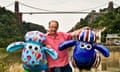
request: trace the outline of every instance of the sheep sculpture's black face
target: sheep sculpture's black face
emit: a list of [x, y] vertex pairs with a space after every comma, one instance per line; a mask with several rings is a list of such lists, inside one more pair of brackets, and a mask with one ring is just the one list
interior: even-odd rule
[[88, 29], [86, 29], [81, 31], [80, 32], [78, 38], [78, 40], [71, 40], [63, 42], [59, 47], [59, 50], [63, 50], [70, 47], [74, 46], [73, 55], [73, 59], [76, 65], [79, 69], [90, 69], [93, 65], [95, 63], [96, 57], [96, 50], [100, 52], [106, 57], [110, 56], [109, 55], [109, 50], [103, 46], [101, 45], [94, 44], [95, 39], [96, 41], [95, 34], [92, 30]]

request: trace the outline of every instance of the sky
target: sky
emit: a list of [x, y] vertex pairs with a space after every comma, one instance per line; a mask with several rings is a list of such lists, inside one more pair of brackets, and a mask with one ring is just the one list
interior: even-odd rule
[[[89, 12], [94, 9], [95, 10], [99, 11], [97, 10], [101, 9], [106, 8], [109, 6], [107, 5], [109, 1], [112, 1], [110, 0], [16, 0], [19, 1], [21, 3], [23, 3], [30, 6], [38, 8], [50, 10], [55, 11], [84, 11]], [[42, 25], [47, 29], [48, 29], [48, 22], [51, 20], [57, 20], [59, 22], [60, 26], [59, 31], [67, 32], [68, 31], [78, 22], [80, 21], [80, 18], [86, 18], [84, 17], [88, 14], [31, 14], [33, 15], [29, 14], [23, 14], [23, 20], [27, 22], [30, 22]], [[5, 8], [14, 12], [14, 5], [8, 6], [9, 4], [14, 3], [15, 0], [0, 0], [0, 6], [5, 7], [7, 7]], [[38, 10], [26, 7], [20, 4], [20, 12], [40, 12], [42, 11]], [[115, 5], [119, 5], [120, 7], [120, 0], [112, 0], [117, 4]]]

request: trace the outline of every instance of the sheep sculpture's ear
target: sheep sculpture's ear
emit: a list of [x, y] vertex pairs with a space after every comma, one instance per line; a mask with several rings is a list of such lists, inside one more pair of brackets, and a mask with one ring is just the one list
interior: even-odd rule
[[59, 57], [58, 56], [56, 52], [57, 51], [55, 51], [51, 48], [43, 47], [42, 50], [44, 51], [49, 55], [55, 60]]
[[110, 53], [108, 49], [102, 45], [95, 45], [95, 48], [102, 53], [105, 57], [109, 57]]
[[60, 44], [59, 46], [59, 50], [61, 50], [61, 51], [67, 48], [69, 48], [75, 45], [76, 41], [74, 40], [68, 40], [70, 41], [66, 41]]
[[6, 47], [7, 52], [13, 52], [19, 49], [20, 49], [24, 48], [25, 44], [24, 42], [13, 42], [15, 43], [10, 43], [12, 44], [8, 45], [7, 49]]

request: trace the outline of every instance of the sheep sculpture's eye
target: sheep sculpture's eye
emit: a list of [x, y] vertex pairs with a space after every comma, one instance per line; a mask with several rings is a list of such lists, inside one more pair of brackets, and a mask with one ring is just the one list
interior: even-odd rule
[[40, 51], [40, 47], [39, 46], [35, 46], [33, 50], [36, 52], [39, 52]]
[[27, 45], [27, 47], [26, 48], [31, 51], [38, 52], [40, 51], [40, 46], [36, 45]]
[[86, 47], [86, 49], [91, 50], [92, 46], [89, 44], [87, 44]]
[[84, 44], [80, 44], [80, 48], [84, 48], [86, 46]]
[[30, 44], [29, 49], [32, 49], [32, 46]]
[[38, 47], [35, 47], [35, 51], [39, 50], [38, 49]]

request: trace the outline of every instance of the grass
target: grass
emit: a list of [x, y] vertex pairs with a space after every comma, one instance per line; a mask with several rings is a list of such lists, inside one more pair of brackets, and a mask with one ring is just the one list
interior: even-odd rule
[[0, 48], [0, 72], [11, 72], [9, 70], [11, 66], [17, 63], [19, 64], [23, 63], [21, 61], [21, 51], [19, 51], [11, 53], [7, 53], [5, 48]]
[[[22, 64], [21, 57], [21, 50], [20, 50], [16, 52], [10, 53], [6, 52], [6, 49], [4, 48], [0, 48], [0, 72], [24, 72], [22, 66], [23, 62]], [[103, 63], [101, 67], [103, 67], [100, 69], [104, 69], [104, 65], [105, 67], [105, 69], [106, 67], [108, 71], [106, 72], [112, 72], [109, 70], [114, 70], [118, 69], [120, 72], [119, 66], [120, 68], [120, 60], [119, 56], [120, 58], [120, 53], [117, 51], [113, 52], [115, 51], [111, 52], [110, 57], [109, 58], [105, 58], [102, 56], [101, 55], [102, 59], [102, 63]], [[70, 53], [70, 57], [71, 55], [71, 53], [72, 49], [73, 48], [69, 49]], [[116, 71], [111, 71], [114, 72], [118, 72]], [[114, 46], [112, 49], [115, 48]], [[118, 47], [119, 48], [120, 50], [120, 47]]]

